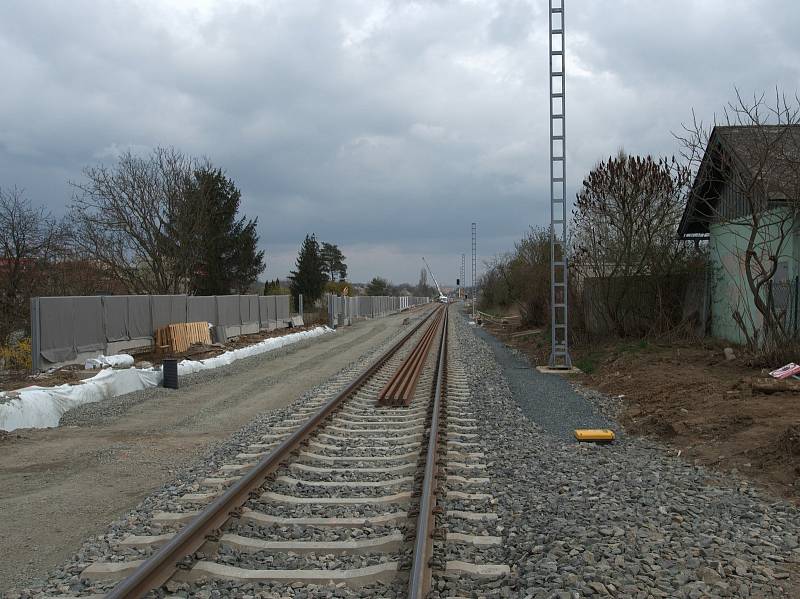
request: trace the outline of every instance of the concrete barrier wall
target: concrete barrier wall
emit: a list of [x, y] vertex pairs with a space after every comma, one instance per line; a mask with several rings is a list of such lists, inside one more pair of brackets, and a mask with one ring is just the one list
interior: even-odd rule
[[36, 370], [73, 363], [81, 363], [87, 358], [102, 354], [110, 355], [128, 350], [152, 345], [156, 329], [171, 324], [189, 322], [208, 322], [219, 328], [225, 338], [288, 326], [291, 319], [290, 308], [290, 296], [230, 295], [226, 296], [146, 295], [45, 297], [31, 299], [31, 331], [33, 368]]
[[429, 303], [430, 298], [402, 296], [398, 297], [386, 296], [368, 296], [346, 297], [328, 295], [328, 313], [330, 326], [346, 326], [359, 319], [381, 317], [396, 313], [414, 306]]

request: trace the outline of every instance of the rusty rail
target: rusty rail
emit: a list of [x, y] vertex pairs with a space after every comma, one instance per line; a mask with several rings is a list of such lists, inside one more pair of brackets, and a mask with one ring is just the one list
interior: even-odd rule
[[425, 470], [421, 490], [419, 509], [417, 519], [412, 568], [409, 579], [408, 599], [425, 599], [430, 589], [431, 583], [433, 543], [433, 534], [435, 527], [435, 512], [437, 505], [436, 491], [438, 471], [438, 447], [440, 432], [440, 419], [444, 410], [443, 389], [446, 382], [448, 321], [445, 307], [442, 326], [433, 403], [425, 465]]
[[443, 321], [446, 310], [441, 308], [436, 310], [436, 317], [420, 340], [380, 392], [378, 396], [378, 404], [392, 406], [407, 406], [411, 404], [422, 371], [436, 336], [436, 332]]
[[150, 591], [158, 588], [162, 585], [211, 538], [216, 536], [229, 519], [236, 516], [241, 508], [259, 488], [267, 482], [271, 473], [348, 397], [356, 391], [378, 370], [438, 311], [434, 310], [341, 392], [327, 402], [299, 429], [293, 433], [213, 502], [184, 527], [164, 546], [139, 566], [136, 570], [114, 587], [106, 597], [114, 599], [138, 599]]

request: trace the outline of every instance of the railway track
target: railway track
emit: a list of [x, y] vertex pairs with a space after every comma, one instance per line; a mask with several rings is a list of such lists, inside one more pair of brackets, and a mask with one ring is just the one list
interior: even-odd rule
[[[451, 337], [446, 307], [440, 306], [425, 314], [417, 325], [339, 393], [322, 396], [296, 410], [294, 414], [210, 476], [198, 481], [197, 491], [180, 496], [181, 511], [155, 513], [152, 523], [165, 534], [131, 534], [118, 542], [114, 559], [91, 563], [80, 576], [88, 581], [114, 584], [106, 596], [125, 599], [162, 594], [162, 589], [219, 591], [224, 597], [242, 585], [283, 596], [324, 589], [332, 585], [378, 596], [422, 598], [428, 596], [437, 578], [470, 577], [493, 580], [509, 573], [507, 565], [446, 561], [444, 548], [450, 543], [483, 547], [500, 545], [502, 539], [486, 534], [496, 516], [491, 510], [493, 499], [483, 488], [487, 484], [476, 424], [469, 411], [469, 389], [452, 351], [448, 351]], [[448, 533], [451, 521], [466, 522], [477, 534]]]

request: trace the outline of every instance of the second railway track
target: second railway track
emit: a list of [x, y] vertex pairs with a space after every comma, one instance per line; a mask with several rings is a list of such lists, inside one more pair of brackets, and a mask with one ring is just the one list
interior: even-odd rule
[[[161, 534], [130, 534], [117, 543], [113, 560], [95, 562], [83, 570], [82, 579], [109, 586], [108, 597], [123, 598], [164, 595], [169, 589], [185, 596], [239, 596], [261, 592], [263, 596], [312, 596], [331, 591], [386, 597], [425, 597], [436, 591], [435, 577], [470, 577], [493, 580], [509, 574], [506, 564], [446, 561], [446, 544], [472, 545], [477, 549], [499, 545], [503, 539], [486, 534], [495, 518], [476, 423], [469, 410], [469, 391], [455, 355], [448, 348], [453, 343], [445, 306], [429, 311], [416, 326], [338, 394], [323, 394], [306, 404], [211, 475], [197, 481], [196, 490], [179, 498], [183, 511], [155, 513], [152, 524]], [[449, 522], [475, 523], [476, 534], [448, 533]], [[394, 388], [394, 399], [384, 397]]]

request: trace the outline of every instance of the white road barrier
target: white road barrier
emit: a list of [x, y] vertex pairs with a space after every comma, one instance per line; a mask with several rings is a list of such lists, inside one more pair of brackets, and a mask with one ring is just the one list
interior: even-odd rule
[[[33, 386], [11, 392], [0, 392], [0, 430], [10, 431], [20, 428], [40, 428], [57, 426], [62, 415], [69, 410], [83, 404], [95, 402], [143, 389], [160, 385], [162, 381], [161, 367], [142, 369], [133, 368], [121, 369], [106, 369], [76, 385], [62, 385], [55, 387]], [[179, 376], [230, 364], [236, 360], [264, 353], [310, 338], [333, 332], [329, 327], [317, 327], [310, 330], [268, 339], [250, 346], [226, 352], [218, 356], [199, 361], [183, 360], [178, 365]]]

